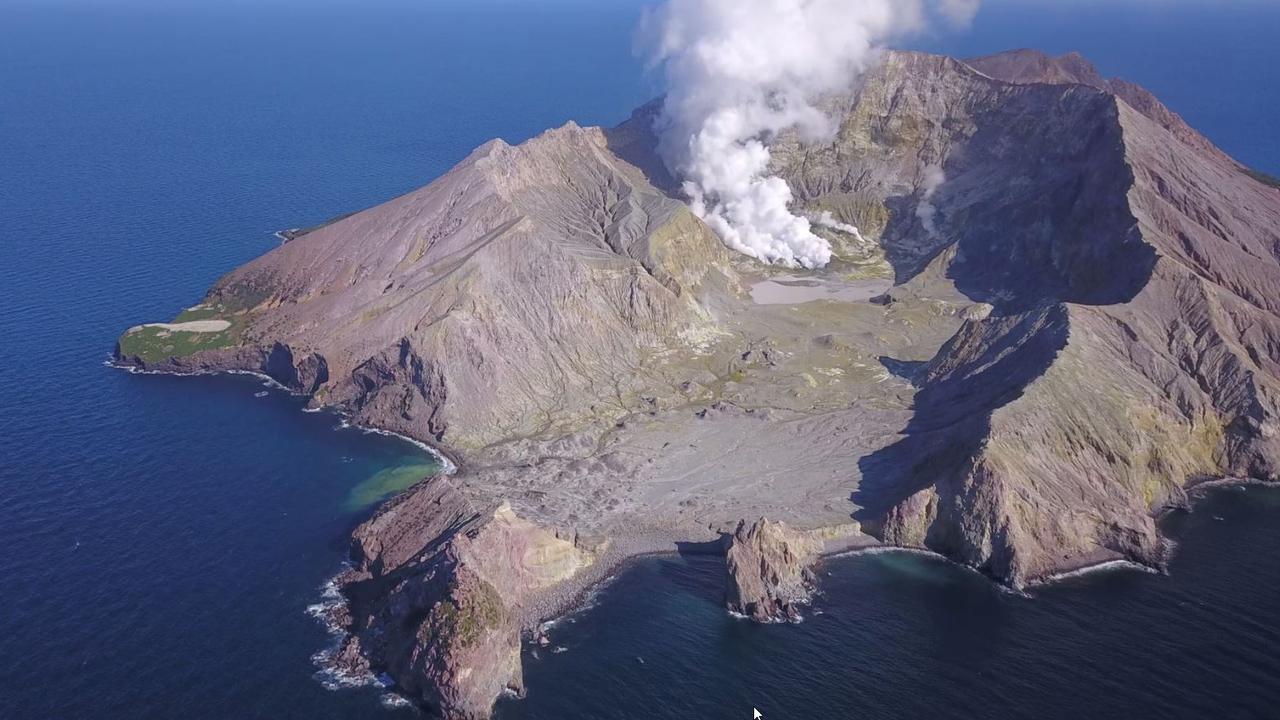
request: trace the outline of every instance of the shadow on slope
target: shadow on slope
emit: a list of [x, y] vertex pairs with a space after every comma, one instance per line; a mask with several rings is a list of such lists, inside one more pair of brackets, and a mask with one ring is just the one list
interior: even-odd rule
[[658, 139], [654, 127], [662, 108], [663, 98], [657, 98], [636, 109], [627, 120], [615, 127], [605, 130], [608, 148], [618, 157], [639, 169], [652, 185], [674, 199], [684, 200], [680, 190], [680, 184], [671, 174], [657, 152]]
[[1021, 397], [1027, 386], [1047, 371], [1068, 340], [1069, 320], [1066, 305], [1054, 304], [1016, 315], [966, 324], [939, 352], [923, 374], [921, 389], [915, 398], [914, 413], [899, 441], [859, 460], [862, 480], [850, 499], [859, 508], [852, 515], [875, 534], [885, 513], [905, 498], [935, 483], [944, 499], [960, 491], [954, 481], [962, 478], [989, 433], [993, 411]]
[[[975, 132], [963, 146], [950, 152], [935, 185], [885, 199], [890, 218], [881, 240], [899, 285], [920, 274], [942, 252], [953, 245], [958, 252], [946, 275], [968, 298], [993, 304], [999, 314], [1020, 313], [1053, 301], [1105, 306], [1129, 301], [1145, 286], [1155, 266], [1156, 250], [1143, 240], [1127, 199], [1135, 178], [1126, 161], [1123, 134], [1114, 97], [1088, 88], [1065, 89], [1048, 86], [1027, 86], [975, 117]], [[1044, 127], [1045, 108], [1055, 107], [1060, 119], [1053, 126]]]

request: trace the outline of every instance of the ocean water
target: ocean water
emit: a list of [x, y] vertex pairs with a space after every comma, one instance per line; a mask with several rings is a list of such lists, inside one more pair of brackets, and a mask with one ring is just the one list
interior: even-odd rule
[[[414, 714], [383, 709], [378, 689], [326, 690], [310, 661], [331, 639], [307, 611], [344, 558], [347, 535], [381, 497], [432, 471], [432, 459], [407, 442], [359, 432], [250, 377], [184, 378], [134, 375], [103, 366], [117, 333], [133, 323], [171, 318], [224, 272], [274, 246], [272, 232], [359, 209], [425, 184], [491, 136], [517, 141], [567, 120], [613, 124], [655, 93], [629, 46], [639, 2], [483, 0], [267, 0], [0, 0], [0, 548], [0, 718], [363, 718]], [[981, 717], [1142, 715], [1264, 717], [1277, 705], [1275, 599], [1280, 586], [1274, 491], [1224, 491], [1172, 530], [1184, 543], [1170, 577], [1125, 572], [1085, 576], [1022, 598], [1002, 593], [974, 575], [928, 558], [885, 554], [832, 560], [815, 613], [802, 625], [759, 628], [732, 621], [718, 609], [716, 568], [701, 558], [650, 560], [624, 570], [589, 609], [551, 631], [565, 652], [527, 651], [528, 698], [500, 704], [500, 717], [746, 717], [752, 703], [771, 717]], [[1087, 51], [1106, 71], [1146, 83], [1242, 161], [1280, 174], [1276, 138], [1280, 8], [1261, 3], [1147, 4], [1064, 13], [989, 2], [970, 35], [918, 38], [920, 46], [973, 54], [1021, 44]]]

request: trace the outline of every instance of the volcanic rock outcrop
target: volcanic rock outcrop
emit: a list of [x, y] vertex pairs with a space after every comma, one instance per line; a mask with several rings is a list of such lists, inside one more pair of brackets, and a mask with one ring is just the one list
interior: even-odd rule
[[347, 669], [386, 672], [402, 691], [456, 717], [484, 717], [498, 692], [521, 687], [519, 636], [625, 557], [730, 536], [728, 604], [759, 619], [784, 616], [803, 585], [805, 565], [823, 551], [874, 540], [854, 532], [850, 516], [885, 544], [933, 549], [1015, 587], [1085, 564], [1121, 558], [1158, 566], [1166, 553], [1153, 514], [1183, 503], [1188, 485], [1221, 475], [1277, 480], [1280, 458], [1280, 193], [1216, 148], [1141, 87], [1103, 78], [1083, 59], [1020, 51], [968, 62], [917, 53], [888, 52], [849, 92], [821, 100], [840, 128], [829, 142], [805, 142], [790, 132], [770, 139], [774, 168], [794, 189], [797, 213], [825, 214], [862, 232], [821, 229], [838, 253], [826, 271], [799, 273], [733, 256], [677, 197], [653, 150], [652, 105], [612, 131], [566, 125], [515, 147], [492, 141], [428, 187], [310, 231], [293, 232], [282, 246], [224, 277], [178, 323], [220, 319], [218, 334], [195, 337], [153, 328], [122, 336], [117, 362], [164, 371], [260, 371], [355, 421], [431, 443], [458, 462], [457, 474], [425, 481], [385, 505], [353, 535], [353, 569], [342, 578], [349, 635], [338, 662]]
[[727, 581], [726, 605], [728, 609], [760, 622], [797, 619], [799, 615], [798, 605], [808, 599], [815, 579], [809, 567], [822, 549], [821, 541], [809, 534], [792, 531], [783, 523], [761, 518], [749, 526], [743, 519], [731, 538], [726, 557]]
[[374, 667], [394, 676], [401, 689], [458, 718], [487, 718], [494, 698], [504, 690], [523, 692], [520, 652], [520, 612], [527, 599], [539, 590], [567, 579], [594, 562], [595, 552], [579, 546], [575, 537], [563, 538], [518, 517], [508, 504], [479, 507], [445, 475], [424, 481], [387, 503], [353, 533], [352, 568], [337, 579], [348, 603], [343, 621], [349, 634], [336, 658], [347, 674], [367, 673]]

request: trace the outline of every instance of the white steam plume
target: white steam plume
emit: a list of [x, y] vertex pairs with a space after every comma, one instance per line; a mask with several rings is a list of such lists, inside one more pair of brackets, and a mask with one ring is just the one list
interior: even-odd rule
[[[849, 87], [874, 58], [880, 45], [898, 34], [921, 29], [925, 16], [925, 0], [671, 0], [646, 15], [640, 35], [653, 63], [664, 67], [668, 94], [659, 123], [659, 150], [668, 168], [681, 179], [693, 211], [705, 220], [731, 248], [766, 262], [819, 268], [832, 258], [829, 243], [813, 233], [810, 220], [791, 212], [792, 191], [782, 178], [767, 175], [771, 155], [765, 143], [779, 131], [795, 127], [807, 142], [828, 138], [836, 128], [812, 103], [817, 96]], [[977, 0], [930, 0], [935, 10], [954, 23], [968, 20], [976, 10]]]
[[809, 221], [813, 224], [850, 235], [860, 242], [865, 241], [857, 227], [851, 224], [841, 222], [829, 211], [823, 211], [815, 215], [808, 215]]
[[937, 237], [938, 233], [936, 222], [937, 207], [931, 201], [936, 192], [946, 181], [945, 173], [941, 168], [935, 165], [929, 165], [924, 171], [921, 188], [921, 198], [916, 209], [916, 214], [922, 225], [930, 236]]

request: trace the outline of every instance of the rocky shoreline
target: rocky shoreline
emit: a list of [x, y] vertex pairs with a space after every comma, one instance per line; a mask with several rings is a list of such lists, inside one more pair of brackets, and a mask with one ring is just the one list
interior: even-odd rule
[[[951, 562], [957, 561], [925, 547], [887, 544], [847, 526], [816, 531], [817, 541], [809, 533], [789, 531], [783, 523], [770, 523], [762, 518], [749, 525], [744, 519], [732, 534], [703, 535], [700, 541], [690, 534], [690, 529], [673, 527], [613, 537], [592, 564], [536, 594], [519, 609], [507, 653], [519, 654], [521, 645], [539, 640], [544, 625], [580, 610], [591, 596], [632, 563], [647, 557], [674, 556], [689, 552], [726, 557], [726, 611], [759, 622], [796, 621], [811, 592], [820, 588], [820, 580], [811, 572], [826, 559], [865, 552], [919, 552]], [[339, 680], [334, 687], [374, 684], [386, 686], [381, 669], [369, 666], [368, 659], [345, 642], [317, 660], [318, 668]], [[1156, 566], [1109, 554], [1093, 558], [1076, 558], [1041, 577], [1027, 579], [1026, 590], [1117, 567], [1162, 573], [1169, 554]], [[348, 642], [351, 636], [351, 609], [346, 589], [358, 575], [349, 568], [333, 577], [332, 585], [343, 600], [316, 616], [332, 630], [338, 629]], [[1187, 486], [1186, 502], [1168, 506], [1155, 514], [1188, 508], [1197, 496], [1212, 489], [1240, 485], [1276, 486], [1280, 483], [1234, 477], [1203, 481]], [[114, 367], [132, 372], [195, 376], [223, 373], [246, 374], [272, 382], [279, 389], [299, 395], [273, 377], [253, 371], [222, 369], [142, 369], [128, 364], [110, 363]], [[467, 707], [454, 698], [449, 713], [459, 717], [485, 717], [488, 711], [484, 702]], [[405, 688], [398, 683], [387, 688], [412, 702], [422, 702], [422, 688]], [[388, 433], [425, 448], [450, 463], [446, 454], [415, 439], [377, 428], [366, 428], [371, 432]], [[757, 537], [768, 529], [775, 534], [773, 547], [765, 547], [751, 537], [754, 530]], [[504, 684], [502, 689], [520, 694], [523, 690], [519, 683]], [[745, 558], [737, 552], [744, 546], [749, 550]], [[695, 549], [677, 550], [681, 545], [693, 545]], [[1000, 578], [988, 576], [991, 581], [1004, 585]], [[432, 538], [423, 544], [430, 545], [439, 538]], [[451, 472], [466, 471], [455, 466]]]
[[[822, 558], [873, 542], [858, 533], [855, 525], [808, 533], [790, 531], [784, 525], [760, 520], [749, 547], [751, 571], [733, 559], [741, 558], [746, 531], [676, 550], [688, 535], [675, 529], [626, 534], [611, 539], [584, 565], [574, 560], [575, 569], [566, 575], [553, 568], [568, 551], [566, 540], [519, 521], [506, 503], [495, 509], [468, 507], [459, 513], [458, 498], [447, 475], [427, 479], [390, 502], [355, 532], [354, 565], [335, 578], [334, 585], [347, 601], [324, 618], [347, 633], [342, 646], [325, 657], [326, 670], [339, 677], [371, 677], [383, 671], [395, 678], [398, 692], [459, 717], [485, 717], [494, 696], [503, 692], [524, 693], [520, 679], [521, 647], [526, 642], [541, 642], [544, 625], [580, 608], [588, 597], [630, 563], [644, 557], [690, 553], [725, 556], [727, 563], [725, 607], [760, 622], [795, 621], [815, 584], [810, 568]], [[429, 506], [436, 519], [428, 519], [415, 508], [413, 528], [405, 528], [392, 516], [408, 505]], [[408, 622], [423, 623], [407, 645], [395, 643], [405, 639], [386, 630]], [[404, 685], [405, 663], [414, 667], [411, 676], [431, 678], [431, 686]], [[400, 556], [404, 548], [422, 545], [426, 550], [409, 558]], [[424, 528], [428, 533], [405, 542], [405, 536]], [[785, 578], [805, 576], [804, 588]], [[476, 597], [483, 597], [484, 610], [475, 611]], [[368, 583], [381, 585], [371, 595]], [[538, 578], [555, 577], [548, 585]], [[558, 544], [556, 553], [543, 551]]]

